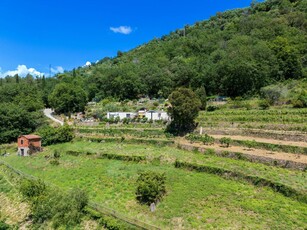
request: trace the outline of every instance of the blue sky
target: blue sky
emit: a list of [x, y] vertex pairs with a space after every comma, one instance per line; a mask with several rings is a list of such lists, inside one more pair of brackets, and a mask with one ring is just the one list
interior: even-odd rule
[[245, 7], [250, 5], [251, 0], [192, 0], [188, 1], [174, 0], [132, 0], [128, 1], [120, 0], [107, 1], [95, 0], [0, 0], [0, 77], [9, 74], [19, 73], [23, 75], [28, 72], [36, 74], [49, 72], [49, 65], [51, 64], [53, 73], [58, 71], [69, 70], [75, 67], [82, 66], [88, 61], [93, 62], [107, 56], [115, 56], [118, 50], [127, 51], [152, 39], [169, 33], [188, 24], [193, 24], [197, 21], [205, 20], [216, 13], [230, 9]]

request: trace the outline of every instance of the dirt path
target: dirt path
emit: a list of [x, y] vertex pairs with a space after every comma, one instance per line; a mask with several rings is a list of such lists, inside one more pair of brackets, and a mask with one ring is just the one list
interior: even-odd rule
[[47, 109], [43, 109], [45, 110], [43, 111], [45, 116], [54, 121], [62, 125], [63, 127], [64, 123], [64, 122], [59, 120], [52, 116], [53, 111], [51, 109], [45, 108]]
[[201, 143], [191, 143], [185, 139], [181, 138], [176, 141], [177, 142], [181, 144], [188, 145], [196, 147], [209, 148], [219, 151], [237, 152], [246, 154], [251, 155], [264, 157], [274, 159], [297, 162], [305, 164], [307, 164], [307, 155], [301, 155], [288, 153], [280, 152], [272, 152], [267, 150], [259, 149], [247, 149], [246, 147], [236, 146], [231, 146], [227, 148], [221, 146], [217, 144], [211, 145], [210, 146], [201, 144]]
[[257, 142], [267, 143], [271, 144], [286, 145], [292, 146], [305, 147], [307, 148], [307, 142], [300, 142], [288, 141], [284, 141], [280, 140], [263, 138], [257, 137], [246, 136], [234, 135], [209, 135], [216, 139], [220, 139], [224, 137], [228, 137], [234, 140], [254, 140]]

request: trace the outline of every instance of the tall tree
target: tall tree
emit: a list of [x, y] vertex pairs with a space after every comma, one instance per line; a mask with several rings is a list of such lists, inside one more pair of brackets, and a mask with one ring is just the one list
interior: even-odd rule
[[201, 110], [205, 110], [206, 108], [207, 100], [206, 91], [204, 86], [202, 86], [195, 91], [195, 92], [199, 99], [201, 103], [201, 107], [200, 108]]
[[171, 118], [171, 123], [167, 126], [167, 131], [176, 135], [183, 135], [191, 131], [196, 128], [195, 119], [198, 115], [201, 105], [201, 101], [197, 96], [191, 89], [187, 88], [179, 88], [172, 92], [168, 98], [171, 105], [168, 110], [168, 112]]
[[79, 86], [66, 83], [61, 83], [55, 86], [55, 88], [48, 98], [49, 104], [50, 102], [51, 107], [55, 109], [56, 113], [66, 113], [68, 114], [73, 112], [77, 112], [84, 111], [85, 106], [87, 101], [87, 96], [85, 91]]

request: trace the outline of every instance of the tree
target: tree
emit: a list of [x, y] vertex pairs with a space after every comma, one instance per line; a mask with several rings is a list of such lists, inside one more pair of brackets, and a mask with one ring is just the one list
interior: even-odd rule
[[54, 128], [49, 126], [43, 126], [38, 129], [37, 132], [42, 138], [42, 144], [45, 146], [54, 144], [59, 143], [63, 143], [71, 141], [74, 137], [74, 135], [73, 128], [67, 125], [65, 125], [58, 128]]
[[201, 110], [205, 110], [206, 108], [207, 100], [205, 87], [203, 86], [202, 86], [195, 91], [195, 92], [198, 97], [199, 98], [201, 102], [201, 106], [200, 108]]
[[84, 111], [85, 106], [87, 101], [87, 98], [86, 93], [80, 86], [67, 83], [61, 83], [55, 86], [55, 88], [51, 94], [48, 98], [50, 105], [55, 109], [56, 113], [67, 113]]
[[150, 205], [151, 203], [155, 203], [161, 200], [161, 199], [166, 192], [166, 187], [165, 185], [166, 177], [164, 173], [163, 174], [155, 172], [141, 172], [137, 180], [137, 184], [136, 197], [139, 202], [144, 203]]
[[196, 125], [194, 121], [197, 116], [201, 106], [201, 102], [195, 93], [191, 89], [185, 88], [179, 88], [172, 92], [168, 99], [171, 105], [168, 110], [168, 114], [169, 114], [171, 118], [171, 123], [167, 126], [167, 131], [176, 135], [183, 135], [195, 129]]
[[32, 133], [36, 128], [42, 124], [43, 120], [43, 116], [42, 112], [34, 111], [36, 112], [30, 112], [26, 110], [22, 107], [16, 104], [12, 103], [2, 103], [0, 106], [0, 143], [7, 143], [12, 141], [16, 141], [17, 137], [22, 134]]
[[17, 74], [15, 75], [14, 76], [16, 80], [17, 85], [19, 82], [19, 75]]

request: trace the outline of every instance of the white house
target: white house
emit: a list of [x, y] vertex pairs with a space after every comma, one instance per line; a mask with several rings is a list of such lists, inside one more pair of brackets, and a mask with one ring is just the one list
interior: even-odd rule
[[138, 113], [132, 112], [108, 112], [107, 114], [107, 118], [110, 119], [114, 118], [114, 119], [118, 117], [121, 121], [122, 120], [125, 118], [129, 118], [131, 119], [137, 116], [138, 117], [140, 118], [145, 117], [149, 120], [157, 121], [158, 120], [169, 120], [169, 117], [167, 113], [163, 111], [155, 111], [151, 110], [151, 111], [140, 110]]
[[136, 115], [137, 117], [137, 113], [131, 112], [108, 112], [107, 114], [107, 118], [110, 119], [119, 117], [120, 120], [123, 120], [125, 118], [131, 118], [131, 119], [135, 117]]
[[167, 113], [163, 111], [155, 111], [151, 110], [146, 112], [145, 117], [149, 120], [155, 120], [153, 121], [160, 120], [169, 120], [169, 117]]

